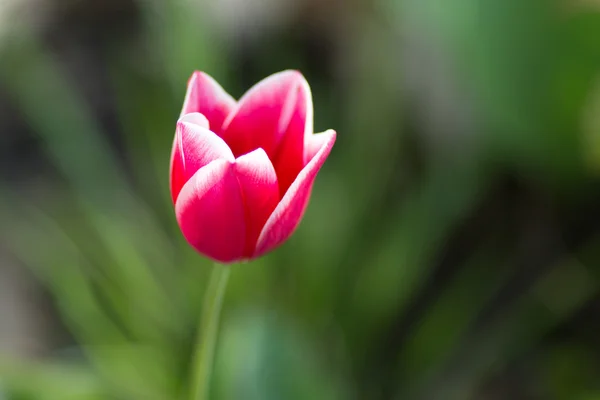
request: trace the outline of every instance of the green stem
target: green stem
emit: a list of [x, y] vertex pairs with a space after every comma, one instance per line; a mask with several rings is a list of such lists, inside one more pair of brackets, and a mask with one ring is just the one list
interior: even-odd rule
[[196, 342], [192, 374], [192, 385], [191, 400], [204, 400], [208, 399], [212, 369], [214, 360], [215, 347], [218, 333], [220, 315], [224, 296], [231, 266], [222, 265], [215, 263], [212, 268], [211, 276], [204, 296], [204, 300]]

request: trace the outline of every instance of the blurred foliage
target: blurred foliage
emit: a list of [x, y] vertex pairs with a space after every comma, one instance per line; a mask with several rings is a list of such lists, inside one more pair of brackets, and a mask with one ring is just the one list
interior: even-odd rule
[[[0, 187], [0, 244], [47, 288], [65, 326], [65, 342], [38, 360], [0, 358], [0, 399], [177, 399], [186, 396], [190, 355], [209, 263], [185, 245], [173, 217], [168, 190], [168, 165], [174, 127], [188, 77], [195, 68], [209, 72], [236, 97], [258, 80], [282, 68], [300, 68], [313, 86], [316, 131], [336, 128], [339, 140], [317, 180], [310, 206], [298, 233], [278, 251], [254, 263], [236, 267], [227, 292], [213, 390], [217, 399], [526, 399], [600, 400], [600, 180], [600, 128], [597, 117], [600, 112], [600, 8], [547, 0], [414, 0], [350, 2], [329, 13], [341, 16], [330, 24], [306, 24], [303, 17], [274, 33], [232, 45], [196, 1], [136, 2], [140, 32], [118, 36], [100, 48], [103, 90], [118, 124], [108, 129], [83, 81], [98, 79], [93, 73], [78, 78], [43, 33], [20, 25], [0, 42], [0, 87], [39, 142], [42, 178], [6, 180]], [[334, 22], [341, 33], [327, 31]]]

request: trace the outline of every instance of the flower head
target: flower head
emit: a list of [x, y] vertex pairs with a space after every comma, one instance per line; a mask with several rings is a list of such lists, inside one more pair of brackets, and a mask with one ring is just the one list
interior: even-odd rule
[[236, 102], [213, 78], [202, 72], [195, 72], [189, 81], [181, 115], [177, 125], [170, 166], [170, 187], [178, 223], [185, 238], [199, 252], [215, 260], [226, 263], [255, 258], [277, 247], [290, 237], [302, 219], [316, 175], [329, 154], [336, 138], [336, 131], [330, 130], [313, 135], [313, 111], [310, 87], [300, 72], [290, 70], [277, 73], [259, 82]]

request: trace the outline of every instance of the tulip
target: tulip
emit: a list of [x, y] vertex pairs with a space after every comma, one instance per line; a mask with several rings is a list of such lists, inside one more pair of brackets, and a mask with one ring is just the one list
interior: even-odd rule
[[329, 154], [336, 138], [336, 132], [332, 130], [313, 135], [313, 111], [310, 87], [300, 72], [288, 70], [274, 74], [259, 82], [236, 102], [215, 80], [205, 73], [197, 71], [190, 78], [180, 118], [177, 124], [170, 165], [170, 188], [177, 220], [184, 237], [200, 253], [218, 262], [229, 263], [256, 258], [276, 248], [288, 239], [296, 229], [304, 214], [316, 176]]

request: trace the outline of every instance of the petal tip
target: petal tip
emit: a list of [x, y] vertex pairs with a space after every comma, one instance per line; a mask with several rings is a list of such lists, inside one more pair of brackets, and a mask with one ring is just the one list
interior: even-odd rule
[[301, 71], [293, 69], [289, 69], [281, 72], [282, 76], [283, 77], [292, 81], [300, 88], [310, 93], [310, 86], [307, 80]]
[[300, 79], [305, 80], [305, 78], [301, 71], [296, 69], [289, 69], [282, 71], [282, 74], [285, 74], [295, 79]]
[[188, 79], [187, 84], [187, 86], [189, 86], [197, 79], [198, 75], [201, 72], [196, 70], [196, 71], [193, 72]]
[[177, 125], [194, 124], [208, 129], [210, 124], [207, 118], [203, 114], [196, 112], [191, 112], [193, 113], [188, 113], [181, 116], [177, 122]]
[[188, 80], [188, 86], [193, 83], [200, 80], [207, 79], [212, 81], [216, 80], [210, 76], [210, 75], [203, 71], [197, 70], [193, 71], [193, 72]]
[[282, 81], [287, 82], [288, 86], [291, 82], [294, 86], [295, 85], [299, 86], [303, 88], [310, 88], [308, 82], [302, 72], [298, 70], [294, 69], [287, 69], [275, 73], [265, 78], [259, 83], [267, 81], [268, 82], [272, 80]]
[[335, 140], [337, 135], [337, 131], [333, 129], [327, 129], [327, 130], [319, 134], [323, 135], [332, 136], [333, 138], [333, 140]]
[[329, 129], [323, 132], [315, 134], [309, 136], [307, 141], [305, 145], [305, 161], [306, 163], [313, 159], [318, 154], [322, 152], [326, 153], [325, 158], [331, 150], [336, 140], [337, 136], [337, 132], [333, 129]]

